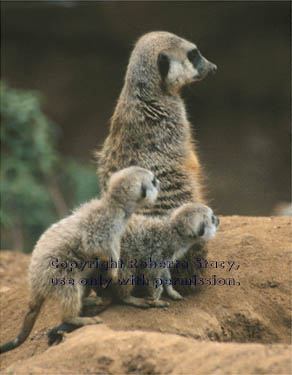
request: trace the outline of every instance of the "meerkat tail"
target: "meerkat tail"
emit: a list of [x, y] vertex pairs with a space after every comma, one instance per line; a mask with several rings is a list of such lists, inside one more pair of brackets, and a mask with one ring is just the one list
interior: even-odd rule
[[35, 304], [30, 304], [30, 308], [25, 317], [23, 323], [22, 328], [17, 338], [6, 343], [0, 346], [0, 354], [2, 354], [15, 348], [19, 346], [26, 340], [30, 333], [33, 327], [41, 308], [43, 301], [42, 301]]

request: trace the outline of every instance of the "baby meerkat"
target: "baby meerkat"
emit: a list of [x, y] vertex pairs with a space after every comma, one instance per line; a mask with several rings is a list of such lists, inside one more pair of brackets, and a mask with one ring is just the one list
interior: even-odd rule
[[[120, 302], [138, 307], [163, 307], [168, 306], [168, 303], [159, 299], [163, 290], [162, 280], [166, 281], [164, 288], [169, 297], [175, 300], [179, 300], [183, 298], [172, 286], [170, 273], [169, 271], [178, 260], [182, 259], [190, 248], [199, 238], [207, 241], [215, 236], [219, 220], [210, 208], [201, 204], [187, 203], [173, 211], [170, 217], [154, 218], [156, 217], [146, 217], [142, 215], [133, 215], [127, 226], [126, 230], [122, 236], [121, 245], [121, 258], [123, 262], [123, 267], [119, 269], [119, 278], [118, 283], [112, 284], [109, 290]], [[141, 286], [146, 297], [142, 298], [138, 298], [132, 295], [135, 285]]]
[[[24, 342], [31, 331], [44, 301], [48, 299], [55, 299], [60, 303], [62, 312], [62, 331], [70, 331], [85, 325], [100, 323], [100, 317], [80, 317], [82, 305], [92, 301], [88, 295], [89, 291], [79, 282], [94, 271], [90, 268], [81, 272], [79, 265], [96, 257], [111, 259], [118, 261], [120, 257], [120, 238], [130, 217], [139, 205], [155, 203], [159, 190], [159, 183], [151, 171], [138, 167], [130, 167], [116, 173], [110, 178], [108, 191], [101, 200], [94, 199], [83, 205], [70, 215], [50, 227], [39, 239], [32, 253], [29, 271], [30, 296], [29, 309], [24, 319], [22, 328], [17, 338], [6, 343], [0, 347], [0, 354], [15, 348]], [[52, 280], [71, 280], [70, 285], [56, 285]], [[54, 335], [56, 329], [51, 332], [52, 343], [55, 339]], [[52, 266], [58, 262], [62, 262], [63, 266]], [[71, 263], [71, 270], [65, 265]]]
[[[217, 67], [202, 55], [197, 45], [169, 32], [161, 31], [146, 33], [137, 42], [131, 54], [122, 90], [111, 120], [110, 131], [101, 150], [96, 153], [98, 161], [98, 171], [100, 178], [103, 192], [107, 191], [109, 178], [112, 173], [128, 166], [135, 165], [151, 170], [161, 182], [161, 190], [158, 198], [154, 205], [147, 205], [139, 209], [137, 213], [149, 216], [160, 216], [169, 215], [172, 210], [188, 202], [205, 203], [202, 185], [201, 169], [184, 102], [180, 94], [181, 88], [186, 85], [202, 80], [210, 73], [216, 71]], [[207, 252], [203, 241], [198, 241], [187, 254], [187, 259], [191, 265], [193, 257], [205, 258]], [[191, 266], [185, 270], [171, 270], [172, 274], [179, 276], [191, 277], [197, 270]], [[195, 288], [179, 287], [187, 293]]]

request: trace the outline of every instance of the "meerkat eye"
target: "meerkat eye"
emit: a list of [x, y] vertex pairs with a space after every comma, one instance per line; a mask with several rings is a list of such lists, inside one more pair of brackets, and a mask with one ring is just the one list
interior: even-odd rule
[[153, 186], [156, 187], [157, 183], [157, 180], [155, 176], [152, 181]]
[[190, 62], [194, 64], [195, 65], [197, 64], [200, 58], [200, 54], [198, 50], [199, 49], [194, 49], [190, 51], [189, 51], [187, 55], [188, 58]]
[[169, 69], [170, 64], [168, 56], [162, 52], [158, 55], [157, 63], [158, 65], [158, 69], [160, 74], [162, 78], [165, 78], [167, 76]]
[[141, 192], [141, 196], [143, 199], [146, 198], [147, 193], [147, 189], [146, 189], [145, 185], [142, 184]]

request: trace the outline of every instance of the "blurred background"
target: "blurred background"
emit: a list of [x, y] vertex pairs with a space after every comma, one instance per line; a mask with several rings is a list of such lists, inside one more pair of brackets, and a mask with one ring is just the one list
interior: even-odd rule
[[216, 75], [207, 77], [204, 81], [185, 88], [182, 92], [198, 145], [200, 158], [205, 170], [209, 203], [219, 215], [254, 215], [261, 216], [282, 213], [281, 207], [286, 207], [291, 198], [290, 133], [290, 27], [291, 15], [290, 2], [190, 2], [142, 2], [125, 2], [39, 1], [31, 2], [1, 1], [1, 40], [2, 44], [1, 126], [2, 161], [1, 192], [1, 248], [13, 248], [29, 251], [41, 232], [52, 222], [65, 215], [76, 205], [98, 194], [98, 184], [93, 157], [94, 149], [101, 147], [109, 130], [109, 122], [121, 89], [130, 53], [137, 39], [144, 33], [155, 30], [167, 30], [196, 43], [204, 56], [219, 66]]

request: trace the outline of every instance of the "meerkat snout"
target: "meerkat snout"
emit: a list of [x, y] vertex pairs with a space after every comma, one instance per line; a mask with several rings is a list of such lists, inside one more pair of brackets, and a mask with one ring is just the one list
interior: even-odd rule
[[211, 69], [211, 71], [214, 75], [216, 73], [218, 68], [217, 69], [217, 65], [213, 64], [211, 65], [213, 65]]
[[160, 183], [155, 176], [154, 176], [152, 180], [152, 182], [153, 186], [157, 188], [159, 192], [160, 188]]
[[217, 227], [218, 227], [220, 222], [219, 218], [217, 218], [214, 214], [212, 217], [212, 223]]
[[[160, 190], [160, 182], [154, 175], [151, 171], [140, 167], [133, 166], [122, 170], [121, 170], [113, 175], [110, 180], [110, 188], [109, 192], [111, 197], [116, 197], [116, 199], [122, 203], [121, 200], [125, 201], [129, 207], [129, 201], [139, 202], [139, 205], [153, 204], [156, 200]], [[120, 194], [122, 190], [124, 193]]]
[[162, 81], [164, 90], [171, 92], [175, 91], [184, 85], [204, 79], [208, 73], [215, 73], [217, 69], [216, 65], [206, 59], [199, 50], [196, 45], [187, 41], [177, 37], [171, 37], [170, 34], [165, 33], [161, 33], [161, 39], [165, 38], [166, 41], [160, 43], [159, 46], [163, 45], [165, 48], [158, 50], [157, 61], [156, 60], [158, 71]]
[[211, 225], [210, 229], [208, 233], [206, 233], [206, 229], [207, 225], [206, 222], [202, 222], [200, 225], [198, 234], [200, 238], [201, 237], [205, 236], [207, 240], [208, 240], [215, 236], [215, 235], [217, 228], [219, 225], [220, 220], [213, 214], [211, 217], [212, 227]]
[[188, 238], [195, 241], [196, 239], [201, 238], [207, 241], [215, 236], [219, 223], [219, 219], [215, 216], [211, 208], [202, 204], [186, 203], [178, 209], [173, 212], [172, 219], [174, 226], [183, 237]]
[[204, 57], [202, 55], [198, 49], [194, 48], [187, 53], [188, 60], [192, 63], [194, 67], [196, 72], [193, 78], [195, 80], [201, 80], [206, 77], [206, 76], [209, 72], [214, 74], [217, 70], [217, 66], [209, 61]]
[[145, 205], [148, 204], [153, 204], [156, 200], [160, 190], [160, 183], [158, 179], [152, 174], [152, 177], [150, 173], [151, 182], [147, 181], [147, 178], [146, 180], [143, 184], [142, 182], [142, 198], [144, 201]]

